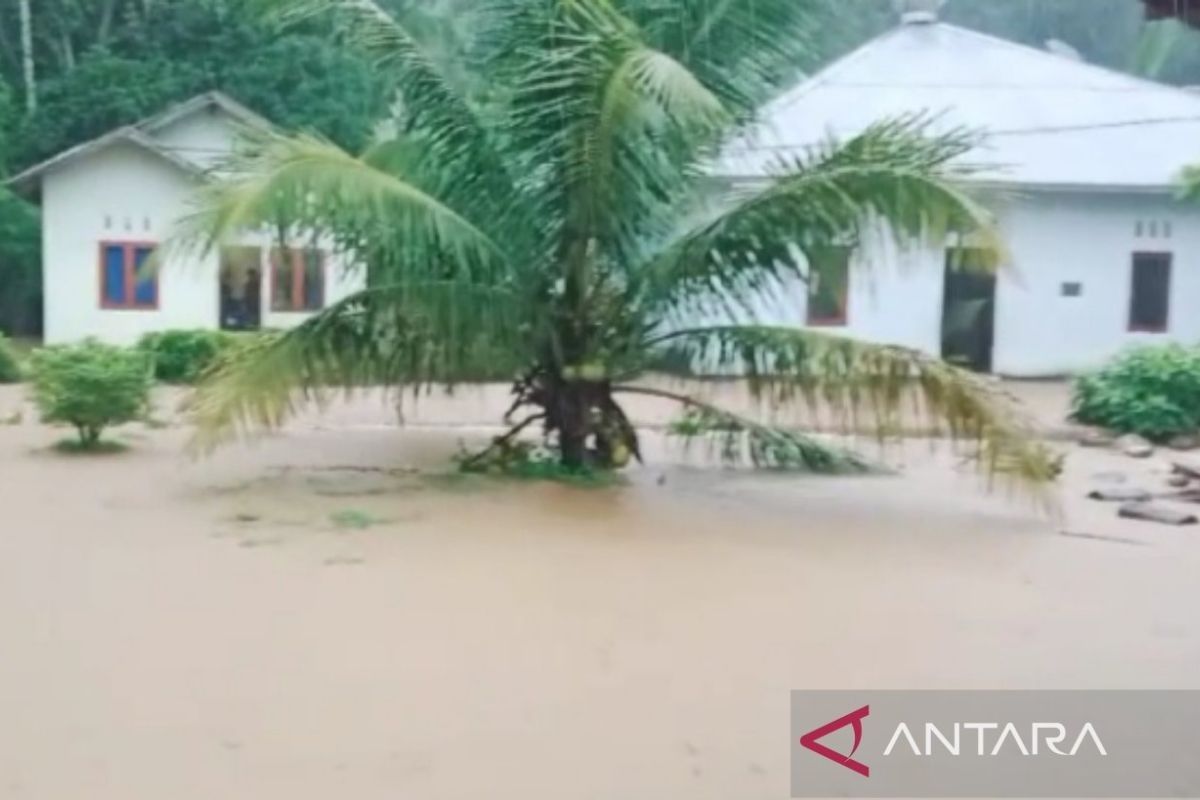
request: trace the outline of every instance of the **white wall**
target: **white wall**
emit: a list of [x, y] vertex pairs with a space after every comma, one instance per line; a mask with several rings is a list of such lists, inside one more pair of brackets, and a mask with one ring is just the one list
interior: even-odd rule
[[[1200, 210], [1174, 202], [1168, 197], [1091, 194], [1029, 194], [993, 202], [1012, 261], [998, 274], [993, 363], [995, 373], [1017, 377], [1061, 376], [1094, 368], [1132, 344], [1200, 341]], [[901, 250], [887, 240], [869, 242], [856, 254], [851, 270], [847, 326], [821, 329], [862, 339], [912, 347], [934, 355], [940, 355], [945, 256], [943, 249]], [[1132, 280], [1132, 254], [1138, 251], [1173, 253], [1169, 327], [1165, 334], [1131, 333], [1127, 329]], [[804, 286], [797, 286], [784, 300], [785, 311], [771, 310], [763, 315], [764, 321], [804, 325], [807, 300]], [[1063, 282], [1081, 282], [1081, 297], [1063, 297], [1061, 291]], [[1137, 235], [1137, 222], [1142, 221], [1142, 236]], [[1152, 221], [1158, 236], [1150, 236]]]
[[45, 338], [51, 343], [76, 341], [91, 336], [114, 343], [130, 343], [146, 332], [170, 328], [205, 328], [217, 326], [216, 255], [188, 263], [179, 261], [165, 264], [159, 277], [159, 307], [155, 310], [117, 310], [100, 308], [100, 242], [105, 241], [165, 241], [193, 186], [186, 174], [175, 165], [132, 145], [118, 144], [88, 157], [78, 159], [44, 176], [42, 190], [44, 266]]
[[880, 231], [869, 237], [851, 265], [846, 333], [861, 339], [904, 346], [935, 354], [940, 352], [944, 271], [944, 254], [941, 250], [912, 247], [901, 247]]
[[181, 118], [152, 132], [153, 138], [166, 145], [185, 158], [206, 168], [223, 158], [232, 148], [237, 130], [227, 114], [217, 106], [210, 106], [197, 112]]
[[[107, 241], [165, 242], [178, 218], [185, 213], [196, 181], [176, 165], [133, 145], [121, 143], [67, 163], [44, 176], [42, 192], [44, 261], [45, 337], [48, 343], [73, 342], [90, 336], [113, 343], [130, 344], [146, 332], [176, 328], [217, 328], [219, 323], [218, 254], [165, 260], [159, 276], [159, 308], [152, 310], [101, 309], [100, 300], [100, 242]], [[227, 121], [203, 111], [164, 129], [163, 134], [177, 143], [192, 143], [204, 154], [231, 141]], [[325, 301], [330, 304], [361, 288], [365, 280], [361, 272], [346, 273], [337, 258], [329, 257]], [[269, 272], [264, 248], [262, 277], [262, 326], [285, 329], [307, 318], [312, 313], [277, 313], [270, 310]], [[269, 236], [244, 236], [235, 243], [269, 245]]]
[[[1094, 368], [1126, 347], [1140, 343], [1200, 342], [1200, 210], [1165, 197], [1067, 194], [1037, 194], [1014, 200], [1004, 214], [1004, 232], [1014, 256], [1015, 273], [1003, 276], [998, 287], [994, 365], [997, 373], [1016, 376], [1061, 375]], [[1164, 334], [1132, 333], [1127, 330], [1132, 282], [1132, 254], [1138, 251], [1173, 252], [1169, 324]], [[1082, 283], [1082, 297], [1062, 297], [1061, 283], [1073, 280]], [[1137, 236], [1137, 222], [1142, 221], [1142, 236]], [[1159, 235], [1150, 237], [1152, 221]]]

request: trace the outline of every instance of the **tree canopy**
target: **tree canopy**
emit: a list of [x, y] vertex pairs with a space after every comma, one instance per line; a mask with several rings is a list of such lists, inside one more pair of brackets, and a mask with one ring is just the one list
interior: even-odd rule
[[[391, 88], [363, 56], [333, 45], [326, 29], [313, 25], [282, 32], [244, 12], [244, 3], [219, 0], [52, 0], [34, 4], [34, 20], [38, 107], [32, 117], [9, 118], [10, 168], [18, 169], [123, 124], [129, 124], [200, 92], [218, 88], [283, 126], [315, 130], [344, 145], [359, 147], [387, 108]], [[0, 36], [0, 65], [10, 87], [21, 87], [16, 44]], [[0, 30], [16, 30], [12, 3], [0, 9]]]

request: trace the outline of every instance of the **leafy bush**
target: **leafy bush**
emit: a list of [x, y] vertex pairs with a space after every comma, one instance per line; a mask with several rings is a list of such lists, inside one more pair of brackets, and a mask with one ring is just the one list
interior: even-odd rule
[[0, 384], [19, 382], [22, 378], [22, 371], [19, 360], [11, 345], [2, 333], [0, 335]]
[[194, 383], [225, 349], [231, 346], [234, 340], [233, 336], [225, 332], [208, 330], [173, 330], [164, 332], [145, 334], [137, 346], [151, 357], [154, 368], [154, 377], [158, 380], [169, 383]]
[[94, 450], [101, 446], [100, 437], [106, 427], [138, 419], [147, 409], [151, 381], [149, 364], [144, 353], [89, 341], [79, 345], [44, 348], [34, 353], [32, 361], [33, 395], [44, 422], [69, 424], [77, 428], [80, 449]]
[[1096, 373], [1079, 378], [1074, 386], [1073, 417], [1079, 422], [1097, 425], [1122, 433], [1135, 433], [1154, 441], [1164, 441], [1176, 435], [1200, 430], [1200, 349], [1170, 345], [1135, 349], [1119, 357]]

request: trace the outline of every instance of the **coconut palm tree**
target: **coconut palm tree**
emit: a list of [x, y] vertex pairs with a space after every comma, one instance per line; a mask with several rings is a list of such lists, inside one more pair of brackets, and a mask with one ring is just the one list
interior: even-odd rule
[[311, 135], [256, 134], [201, 196], [180, 240], [212, 248], [233, 231], [270, 225], [283, 240], [296, 231], [318, 231], [369, 272], [369, 286], [296, 327], [239, 352], [200, 386], [193, 405], [203, 444], [252, 427], [279, 425], [300, 401], [320, 398], [329, 386], [389, 385], [416, 388], [498, 376], [514, 380], [508, 431], [493, 449], [537, 423], [566, 467], [613, 468], [639, 455], [638, 435], [620, 404], [625, 395], [649, 395], [677, 402], [687, 414], [676, 430], [718, 442], [723, 455], [764, 466], [833, 469], [862, 462], [801, 432], [776, 427], [727, 411], [686, 388], [637, 382], [650, 371], [676, 376], [741, 375], [762, 402], [773, 405], [817, 398], [884, 433], [914, 392], [938, 427], [975, 445], [972, 452], [989, 468], [1037, 483], [1054, 473], [1045, 453], [986, 381], [917, 352], [761, 322], [755, 313], [765, 299], [779, 299], [822, 268], [821, 254], [881, 227], [899, 243], [943, 242], [950, 232], [988, 238], [992, 220], [960, 184], [971, 136], [932, 132], [919, 117], [882, 122], [853, 138], [780, 161], [773, 179], [748, 189], [716, 191], [707, 168], [722, 143], [753, 120], [756, 108], [790, 78], [813, 34], [815, 0], [496, 0], [464, 56], [474, 79], [449, 81], [399, 15], [390, 15], [370, 0], [275, 0], [273, 11], [290, 20], [332, 13], [349, 36], [396, 75], [403, 103], [396, 132], [355, 156]]

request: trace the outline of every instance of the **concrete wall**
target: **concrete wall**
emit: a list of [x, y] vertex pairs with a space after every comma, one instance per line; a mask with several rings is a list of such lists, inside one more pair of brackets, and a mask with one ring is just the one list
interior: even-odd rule
[[[133, 145], [119, 144], [68, 163], [44, 176], [42, 188], [45, 309], [45, 338], [49, 343], [73, 342], [90, 336], [114, 343], [132, 343], [145, 332], [175, 328], [217, 328], [219, 323], [219, 255], [169, 259], [163, 265], [159, 277], [159, 307], [151, 310], [103, 309], [100, 302], [100, 242], [166, 242], [177, 218], [186, 212], [195, 181], [176, 165]], [[227, 122], [204, 111], [168, 127], [162, 133], [174, 142], [197, 148], [180, 154], [209, 153], [231, 141]], [[326, 302], [331, 304], [362, 287], [362, 272], [348, 274], [331, 256], [326, 279]], [[270, 311], [269, 276], [264, 253], [262, 322], [264, 327], [289, 328], [311, 315], [306, 313], [277, 313]], [[269, 245], [269, 236], [240, 236], [237, 244]]]
[[159, 277], [159, 308], [152, 310], [119, 310], [100, 307], [100, 246], [103, 241], [161, 242], [165, 240], [193, 185], [179, 168], [133, 145], [119, 144], [46, 174], [43, 183], [43, 217], [45, 337], [49, 343], [72, 342], [91, 336], [114, 343], [130, 343], [146, 332], [171, 328], [213, 328], [217, 323], [216, 255], [186, 263], [182, 261], [165, 264]]
[[[1200, 211], [1165, 197], [1102, 195], [1041, 194], [1012, 202], [1004, 213], [1005, 235], [1014, 255], [1014, 272], [1002, 276], [997, 290], [995, 371], [1012, 376], [1060, 375], [1093, 368], [1127, 347], [1138, 344], [1171, 342], [1200, 343]], [[1168, 330], [1164, 333], [1136, 333], [1127, 331], [1132, 283], [1132, 254], [1141, 251], [1173, 253]], [[1081, 297], [1062, 296], [1062, 282], [1082, 283]]]
[[[1134, 344], [1174, 342], [1200, 343], [1200, 210], [1176, 203], [1168, 197], [1032, 193], [994, 202], [1012, 261], [998, 276], [993, 360], [996, 373], [1018, 377], [1061, 376], [1093, 368]], [[940, 355], [945, 254], [940, 249], [902, 250], [884, 239], [867, 243], [856, 255], [851, 270], [847, 326], [821, 329], [866, 340], [903, 345]], [[1141, 251], [1173, 253], [1169, 327], [1165, 333], [1135, 333], [1127, 331], [1132, 279], [1132, 254]], [[806, 317], [806, 290], [799, 284], [784, 299], [784, 311], [763, 304], [768, 321], [803, 325]], [[1081, 297], [1062, 296], [1062, 283], [1082, 283]]]
[[232, 148], [236, 134], [236, 128], [226, 113], [216, 106], [212, 106], [181, 118], [152, 132], [153, 138], [171, 148], [185, 158], [204, 167], [208, 167], [225, 156]]

